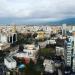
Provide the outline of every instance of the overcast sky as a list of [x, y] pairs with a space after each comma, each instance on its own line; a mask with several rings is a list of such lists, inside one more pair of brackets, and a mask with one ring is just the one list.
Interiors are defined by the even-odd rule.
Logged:
[[48, 18], [55, 19], [66, 18], [75, 17], [75, 0], [0, 0], [0, 17], [14, 17], [21, 18], [19, 17], [24, 18]]

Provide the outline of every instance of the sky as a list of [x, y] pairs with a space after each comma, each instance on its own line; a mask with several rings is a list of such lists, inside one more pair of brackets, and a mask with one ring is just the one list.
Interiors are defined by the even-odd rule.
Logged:
[[8, 18], [6, 17], [13, 18], [11, 17], [20, 18], [37, 18], [48, 19], [48, 18], [52, 20], [55, 19], [53, 20], [68, 18], [75, 17], [75, 0], [0, 0], [0, 18]]

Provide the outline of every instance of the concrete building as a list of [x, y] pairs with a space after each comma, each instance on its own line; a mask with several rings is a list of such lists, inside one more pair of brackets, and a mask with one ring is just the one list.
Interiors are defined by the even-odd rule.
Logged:
[[33, 61], [37, 61], [36, 60], [38, 56], [39, 55], [37, 55], [39, 50], [39, 46], [35, 46], [34, 44], [29, 45], [31, 44], [26, 44], [28, 45], [24, 45], [24, 47], [23, 51], [19, 52], [18, 50], [10, 53], [10, 56], [14, 56], [19, 58], [23, 58], [32, 59]]
[[71, 31], [72, 35], [73, 36], [68, 36], [67, 46], [66, 50], [65, 54], [66, 52], [65, 56], [66, 54], [66, 59], [65, 57], [66, 61], [66, 65], [71, 66], [73, 72], [75, 72], [75, 26], [74, 25]]
[[10, 47], [10, 43], [0, 43], [0, 50], [2, 50], [2, 51], [9, 48]]
[[2, 27], [0, 31], [0, 43], [12, 43], [12, 44], [17, 41], [17, 35], [16, 30], [16, 26], [14, 25], [15, 26], [10, 26], [12, 27], [8, 26]]
[[0, 42], [3, 43], [12, 43], [12, 44], [17, 41], [17, 33], [11, 33], [13, 32], [9, 33], [10, 32], [6, 33], [0, 33]]
[[72, 66], [72, 51], [73, 47], [71, 46], [73, 46], [72, 41], [73, 43], [73, 39], [71, 38], [67, 38], [70, 40], [66, 41], [66, 45], [65, 54], [65, 61], [66, 65], [71, 66]]
[[73, 48], [73, 60], [72, 69], [74, 73], [75, 71], [75, 31], [73, 31], [73, 37], [74, 41]]
[[45, 59], [43, 64], [45, 68], [45, 70], [43, 71], [50, 73], [54, 73], [55, 69], [54, 65], [54, 61], [52, 60]]
[[62, 47], [56, 46], [56, 55], [59, 56], [64, 56], [64, 47]]
[[73, 59], [73, 63], [72, 68], [73, 72], [75, 72], [75, 56]]
[[37, 35], [36, 39], [45, 39], [45, 32], [43, 31], [37, 31]]
[[50, 39], [52, 40], [47, 40], [47, 44], [56, 44], [56, 43], [55, 39]]
[[17, 65], [16, 61], [11, 57], [9, 56], [5, 58], [4, 59], [4, 64], [9, 70], [14, 69], [15, 69]]
[[62, 35], [66, 36], [66, 28], [67, 28], [65, 23], [64, 25], [63, 23], [62, 28]]

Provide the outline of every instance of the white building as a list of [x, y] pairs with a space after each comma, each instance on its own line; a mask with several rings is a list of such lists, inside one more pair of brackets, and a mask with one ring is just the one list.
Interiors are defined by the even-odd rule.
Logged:
[[73, 46], [72, 48], [73, 43], [72, 45], [73, 39], [70, 35], [68, 39], [70, 40], [66, 41], [66, 46], [67, 44], [65, 51], [65, 61], [66, 65], [71, 66], [72, 64], [72, 52]]
[[75, 56], [73, 59], [73, 63], [72, 68], [73, 72], [75, 72]]
[[69, 40], [67, 43], [67, 48], [65, 52], [66, 52], [65, 57], [66, 55], [66, 61], [65, 59], [66, 65], [71, 66], [72, 62], [71, 63], [72, 59], [71, 60], [72, 56], [72, 47], [73, 49], [72, 44], [72, 40]]
[[12, 44], [17, 41], [17, 33], [0, 33], [0, 42], [3, 43], [12, 43]]
[[47, 40], [47, 44], [56, 44], [56, 43], [55, 39], [50, 39], [52, 40]]
[[19, 58], [26, 58], [34, 60], [36, 60], [38, 55], [37, 55], [39, 50], [39, 46], [35, 46], [33, 43], [32, 45], [26, 44], [28, 45], [24, 45], [24, 49], [23, 52], [16, 52], [18, 51], [14, 52], [11, 52], [10, 54], [11, 56], [15, 56]]
[[10, 47], [10, 43], [0, 43], [0, 50], [4, 50]]
[[62, 56], [60, 55], [64, 56], [64, 47], [60, 47], [56, 46], [56, 55], [58, 56]]
[[[74, 73], [75, 71], [75, 33], [74, 31], [73, 36], [74, 43], [73, 48], [73, 60], [72, 69]], [[75, 32], [75, 27], [74, 26], [73, 29]]]
[[11, 69], [15, 69], [17, 65], [16, 61], [11, 57], [9, 56], [5, 58], [4, 59], [4, 64], [7, 68], [11, 70]]
[[45, 72], [53, 73], [55, 71], [54, 62], [55, 61], [51, 60], [45, 59], [43, 64], [45, 68]]
[[62, 26], [62, 35], [66, 35], [66, 29], [67, 27], [66, 26], [68, 25], [64, 24]]

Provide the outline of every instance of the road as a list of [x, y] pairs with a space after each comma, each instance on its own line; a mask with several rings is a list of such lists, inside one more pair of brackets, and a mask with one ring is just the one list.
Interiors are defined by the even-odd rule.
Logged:
[[14, 47], [12, 47], [8, 50], [10, 51], [14, 51], [18, 49], [19, 49], [19, 45], [18, 45]]
[[60, 69], [58, 69], [58, 75], [63, 75]]

